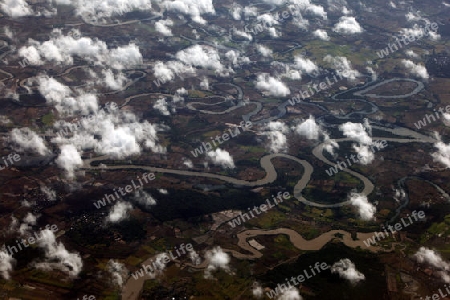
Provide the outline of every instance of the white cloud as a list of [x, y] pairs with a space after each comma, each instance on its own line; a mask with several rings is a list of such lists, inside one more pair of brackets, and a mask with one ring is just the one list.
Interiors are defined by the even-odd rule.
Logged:
[[224, 168], [235, 168], [235, 165], [232, 157], [229, 153], [228, 151], [218, 148], [214, 151], [207, 152], [207, 155], [214, 164], [222, 166]]
[[163, 115], [167, 116], [171, 114], [169, 110], [169, 105], [166, 100], [166, 98], [161, 98], [157, 100], [154, 105], [153, 108], [157, 110]]
[[209, 46], [194, 45], [184, 50], [181, 50], [175, 54], [177, 59], [186, 64], [189, 64], [194, 66], [201, 67], [213, 70], [217, 72], [221, 72], [224, 68], [220, 61], [220, 57], [218, 52], [213, 48]]
[[414, 255], [414, 256], [419, 263], [426, 263], [436, 268], [447, 270], [450, 270], [450, 265], [448, 262], [444, 261], [440, 254], [435, 251], [425, 247], [420, 247], [420, 248]]
[[352, 69], [351, 62], [345, 57], [333, 57], [330, 55], [326, 55], [323, 60], [326, 62], [330, 63], [332, 67], [336, 69], [338, 74], [345, 78], [352, 80], [353, 80], [362, 75], [356, 70]]
[[288, 87], [282, 82], [266, 73], [262, 73], [264, 74], [259, 74], [257, 77], [256, 88], [266, 93], [266, 94], [278, 97], [284, 97], [290, 94], [290, 91]]
[[329, 41], [330, 39], [330, 37], [329, 37], [327, 32], [326, 31], [321, 29], [318, 29], [313, 32], [313, 34], [314, 36], [320, 39], [325, 41]]
[[168, 27], [172, 27], [174, 23], [173, 22], [172, 20], [168, 19], [166, 20], [161, 20], [155, 23], [155, 29], [160, 33], [165, 36], [173, 36], [171, 29]]
[[298, 289], [294, 287], [289, 287], [289, 288], [282, 292], [282, 294], [276, 299], [279, 300], [303, 300], [303, 299], [300, 294]]
[[273, 51], [269, 48], [263, 45], [257, 44], [256, 47], [257, 51], [264, 57], [272, 57], [273, 53]]
[[437, 135], [438, 142], [433, 145], [439, 150], [436, 152], [432, 153], [432, 156], [434, 160], [439, 162], [446, 166], [448, 168], [450, 168], [450, 144], [446, 144], [441, 141], [439, 135]]
[[421, 57], [412, 50], [408, 50], [406, 52], [405, 50], [405, 54], [409, 57], [414, 58], [418, 58]]
[[205, 270], [204, 276], [207, 280], [212, 278], [212, 272], [218, 269], [222, 269], [226, 271], [229, 271], [229, 267], [230, 259], [229, 255], [226, 253], [218, 246], [206, 252], [205, 257], [208, 261], [208, 265], [206, 269]]
[[193, 168], [193, 164], [192, 160], [191, 160], [187, 158], [183, 158], [183, 164], [187, 166], [189, 168]]
[[56, 238], [54, 234], [51, 230], [46, 229], [41, 231], [41, 237], [38, 241], [39, 246], [44, 249], [47, 261], [39, 263], [35, 263], [37, 268], [50, 269], [57, 269], [67, 273], [72, 277], [76, 276], [81, 272], [83, 265], [82, 259], [78, 253], [71, 253], [66, 250], [65, 246], [61, 243], [56, 243]]
[[418, 64], [416, 64], [412, 61], [403, 59], [402, 62], [403, 65], [410, 73], [419, 78], [426, 79], [430, 78], [429, 77], [429, 75], [425, 66]]
[[74, 176], [74, 171], [79, 167], [83, 165], [83, 161], [82, 161], [80, 153], [77, 150], [74, 145], [68, 144], [70, 145], [62, 145], [61, 148], [61, 153], [55, 161], [58, 166], [64, 169], [67, 173], [68, 178], [73, 178]]
[[347, 122], [339, 126], [339, 130], [343, 132], [344, 135], [362, 144], [367, 145], [371, 145], [372, 143], [372, 138], [370, 137], [368, 131], [371, 129], [366, 126], [360, 123], [357, 123]]
[[310, 115], [309, 119], [306, 120], [301, 123], [300, 123], [295, 127], [291, 128], [298, 134], [304, 136], [308, 139], [311, 139], [318, 140], [321, 132], [322, 131], [320, 127], [315, 121], [314, 116]]
[[354, 284], [362, 280], [365, 280], [365, 276], [355, 268], [355, 264], [349, 259], [345, 258], [333, 264], [331, 268], [331, 272], [334, 273], [338, 273], [340, 277], [350, 281], [350, 282]]
[[157, 204], [156, 200], [149, 194], [143, 190], [141, 189], [137, 190], [136, 190], [134, 194], [134, 200], [140, 204], [145, 206], [148, 208]]
[[34, 15], [34, 12], [25, 0], [3, 0], [0, 4], [1, 9], [5, 14], [14, 18], [19, 17]]
[[120, 287], [122, 287], [125, 279], [126, 279], [128, 271], [125, 266], [125, 265], [119, 262], [110, 259], [108, 262], [107, 266], [107, 270], [110, 272], [114, 283]]
[[295, 67], [305, 73], [310, 74], [314, 72], [318, 72], [319, 70], [318, 66], [312, 61], [309, 59], [305, 58], [301, 55], [298, 55], [294, 57], [295, 64], [294, 65]]
[[263, 129], [266, 131], [261, 132], [261, 135], [264, 135], [268, 137], [269, 141], [266, 145], [272, 153], [276, 153], [283, 152], [287, 150], [287, 141], [286, 134], [289, 133], [289, 129], [287, 125], [279, 121], [269, 122]]
[[215, 11], [214, 6], [211, 0], [172, 0], [174, 1], [166, 0], [162, 4], [167, 10], [177, 12], [190, 16], [192, 20], [200, 24], [205, 24], [206, 22], [202, 17], [203, 14], [208, 14], [215, 15]]
[[109, 222], [115, 223], [119, 222], [123, 220], [128, 216], [128, 212], [133, 209], [133, 207], [130, 203], [121, 201], [119, 201], [112, 207], [107, 218]]
[[334, 26], [333, 31], [338, 33], [345, 34], [354, 34], [363, 32], [363, 30], [359, 23], [356, 21], [355, 17], [346, 16], [342, 16], [339, 20], [339, 22]]
[[361, 220], [368, 221], [373, 219], [376, 212], [376, 207], [368, 201], [368, 200], [367, 196], [362, 194], [356, 193], [351, 193], [350, 196], [350, 204], [356, 207], [360, 216]]
[[11, 255], [7, 252], [5, 250], [1, 250], [0, 253], [0, 273], [3, 278], [7, 280], [10, 279], [10, 274], [13, 270], [14, 265], [16, 262], [12, 255]]
[[27, 151], [34, 152], [42, 156], [50, 154], [50, 150], [46, 146], [44, 140], [32, 130], [26, 127], [18, 129], [19, 128], [14, 128], [10, 133], [10, 139], [13, 144], [18, 147], [18, 151]]

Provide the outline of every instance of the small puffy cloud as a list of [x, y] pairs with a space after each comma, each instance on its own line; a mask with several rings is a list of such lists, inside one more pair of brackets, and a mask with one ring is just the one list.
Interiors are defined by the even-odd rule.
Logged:
[[368, 200], [367, 196], [362, 194], [356, 193], [351, 193], [349, 198], [350, 202], [350, 204], [356, 207], [358, 211], [360, 218], [365, 221], [368, 221], [373, 219], [376, 212], [376, 207], [368, 201]]
[[264, 291], [263, 290], [262, 286], [258, 283], [256, 281], [253, 285], [252, 289], [252, 293], [253, 297], [258, 298], [256, 299], [261, 299], [263, 296]]
[[39, 247], [43, 248], [45, 253], [46, 258], [45, 262], [36, 263], [36, 268], [49, 269], [57, 269], [67, 273], [72, 277], [76, 276], [81, 272], [83, 265], [82, 259], [78, 253], [71, 253], [66, 250], [65, 246], [61, 243], [57, 243], [56, 238], [54, 234], [51, 230], [46, 229], [41, 231], [41, 239], [38, 240]]
[[212, 272], [218, 269], [222, 269], [226, 271], [229, 271], [229, 267], [230, 259], [229, 255], [222, 250], [221, 247], [218, 246], [206, 252], [205, 257], [208, 262], [208, 266], [205, 270], [204, 276], [207, 280], [212, 278]]
[[231, 168], [231, 169], [235, 168], [235, 164], [234, 163], [233, 158], [229, 153], [228, 151], [218, 148], [214, 151], [207, 152], [207, 155], [214, 164], [222, 166], [224, 168]]
[[330, 63], [332, 67], [336, 69], [338, 74], [345, 78], [352, 80], [354, 80], [361, 75], [358, 71], [353, 69], [351, 65], [351, 62], [345, 57], [333, 57], [330, 55], [326, 55], [323, 60], [326, 62]]
[[331, 272], [334, 273], [338, 273], [340, 277], [350, 281], [353, 285], [354, 284], [362, 280], [365, 280], [365, 276], [355, 268], [355, 264], [349, 259], [345, 258], [333, 264], [331, 268]]
[[358, 153], [359, 163], [366, 165], [372, 163], [375, 158], [374, 154], [369, 147], [373, 145], [373, 141], [370, 135], [371, 133], [371, 127], [366, 118], [365, 124], [348, 122], [340, 125], [339, 130], [343, 132], [344, 135], [359, 143], [361, 145], [353, 145], [354, 150]]
[[188, 159], [189, 158], [184, 158], [183, 160], [183, 164], [187, 166], [189, 168], [193, 168], [193, 164], [192, 160]]
[[133, 209], [133, 206], [129, 203], [120, 201], [115, 204], [110, 211], [107, 220], [112, 223], [116, 223], [121, 221], [127, 217], [128, 216], [128, 212]]
[[276, 299], [279, 300], [303, 300], [303, 299], [300, 294], [298, 289], [294, 287], [289, 287], [289, 288], [282, 292], [280, 296]]
[[329, 41], [330, 39], [330, 37], [329, 37], [327, 32], [326, 31], [321, 29], [318, 29], [313, 32], [313, 34], [314, 36], [320, 39], [325, 41]]
[[203, 14], [209, 14], [214, 15], [215, 13], [214, 4], [213, 6], [212, 0], [167, 0], [162, 2], [162, 6], [166, 8], [169, 11], [178, 12], [190, 16], [193, 21], [202, 24], [206, 24], [206, 21], [202, 17]]
[[342, 16], [339, 20], [339, 22], [334, 26], [333, 31], [338, 33], [345, 34], [355, 34], [363, 32], [363, 30], [359, 23], [356, 21], [355, 17], [346, 16]]
[[355, 141], [365, 145], [371, 145], [372, 143], [372, 139], [369, 135], [368, 131], [371, 130], [365, 124], [357, 123], [347, 122], [339, 126], [339, 130], [343, 132], [344, 135], [350, 138]]
[[163, 115], [167, 116], [171, 115], [170, 111], [169, 110], [169, 105], [166, 100], [166, 98], [161, 98], [157, 100], [154, 105], [153, 108], [157, 110]]
[[165, 36], [173, 36], [171, 29], [168, 27], [172, 27], [174, 23], [173, 22], [172, 20], [168, 19], [166, 20], [161, 20], [155, 23], [155, 29], [160, 33]]
[[419, 78], [426, 79], [430, 78], [429, 77], [426, 67], [420, 64], [415, 64], [413, 61], [404, 59], [402, 61], [403, 66], [408, 70], [408, 72]]
[[271, 120], [264, 128], [265, 131], [261, 132], [261, 135], [267, 136], [269, 140], [269, 144], [266, 144], [271, 152], [276, 153], [283, 152], [287, 150], [287, 139], [286, 134], [289, 133], [289, 127], [285, 124], [279, 121], [272, 122]]
[[420, 248], [414, 255], [415, 259], [420, 263], [425, 263], [430, 265], [436, 268], [447, 270], [450, 270], [450, 265], [448, 262], [444, 261], [441, 255], [435, 251], [425, 247], [420, 247]]
[[156, 200], [149, 194], [143, 190], [141, 189], [137, 190], [136, 190], [134, 194], [134, 200], [138, 203], [148, 208], [148, 207], [153, 206], [157, 204]]
[[446, 166], [448, 168], [450, 168], [450, 144], [446, 144], [439, 140], [438, 142], [433, 145], [438, 149], [438, 151], [433, 153], [432, 156], [434, 160], [439, 162]]
[[51, 153], [49, 149], [46, 146], [44, 140], [40, 136], [30, 129], [26, 127], [20, 129], [14, 128], [10, 133], [10, 140], [19, 151], [26, 151], [35, 152], [38, 154], [43, 156]]
[[308, 139], [311, 139], [318, 140], [321, 132], [321, 128], [315, 121], [314, 117], [311, 115], [308, 119], [299, 124], [295, 127], [292, 128], [296, 133], [302, 136], [304, 136]]
[[298, 55], [294, 57], [295, 64], [294, 65], [295, 68], [300, 70], [305, 73], [310, 74], [316, 72], [320, 71], [319, 70], [318, 66], [312, 61], [309, 59], [302, 57], [304, 56]]
[[83, 165], [83, 161], [82, 161], [80, 153], [77, 150], [74, 145], [68, 144], [70, 145], [62, 145], [61, 148], [61, 153], [55, 161], [58, 166], [62, 168], [66, 171], [69, 178], [73, 178], [74, 176], [74, 171], [79, 167]]
[[257, 46], [256, 44], [256, 48], [258, 52], [259, 53], [264, 57], [272, 57], [273, 53], [273, 51], [269, 48], [263, 45], [258, 44]]
[[266, 73], [262, 73], [264, 74], [259, 74], [257, 77], [256, 87], [257, 89], [262, 91], [268, 95], [270, 95], [278, 97], [284, 97], [290, 94], [290, 91], [288, 87], [282, 82]]
[[213, 70], [217, 72], [223, 72], [224, 67], [221, 63], [219, 53], [213, 48], [209, 46], [195, 45], [183, 50], [181, 50], [174, 55], [178, 60], [186, 64]]
[[25, 0], [4, 0], [0, 3], [0, 7], [3, 12], [7, 15], [14, 18], [19, 17], [34, 15], [34, 12]]
[[108, 261], [107, 268], [108, 272], [110, 272], [114, 283], [120, 287], [122, 287], [127, 275], [128, 271], [125, 266], [125, 265], [119, 262], [118, 262], [111, 259]]
[[16, 262], [12, 255], [10, 255], [7, 251], [3, 250], [0, 250], [0, 273], [3, 278], [7, 280], [10, 279], [10, 274], [13, 270], [14, 265]]
[[421, 57], [412, 50], [408, 50], [406, 52], [405, 50], [405, 54], [409, 57], [414, 58], [418, 58]]

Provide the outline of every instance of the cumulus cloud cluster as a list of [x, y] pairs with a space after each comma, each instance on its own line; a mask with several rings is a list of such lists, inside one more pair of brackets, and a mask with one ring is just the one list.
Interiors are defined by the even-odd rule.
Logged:
[[273, 77], [266, 73], [262, 73], [264, 74], [260, 74], [257, 76], [256, 87], [257, 89], [262, 91], [267, 95], [269, 95], [279, 97], [285, 97], [290, 94], [290, 91], [288, 87], [281, 81], [280, 80]]
[[138, 203], [148, 208], [157, 204], [156, 200], [152, 197], [152, 195], [148, 193], [141, 189], [137, 190], [136, 190], [134, 194], [134, 200]]
[[232, 169], [236, 167], [235, 166], [233, 158], [228, 151], [218, 148], [213, 151], [211, 151], [207, 152], [207, 157], [211, 160], [213, 164], [221, 166], [224, 168], [228, 168]]
[[38, 241], [39, 246], [44, 249], [45, 253], [46, 260], [43, 262], [39, 262], [35, 263], [35, 267], [47, 270], [52, 269], [57, 269], [62, 271], [68, 274], [72, 277], [75, 277], [81, 272], [83, 265], [82, 259], [78, 253], [70, 253], [65, 247], [62, 243], [56, 242], [56, 238], [54, 234], [51, 230], [46, 229], [41, 231], [41, 237]]
[[181, 13], [190, 17], [194, 21], [200, 24], [206, 24], [206, 20], [203, 19], [202, 16], [207, 14], [211, 15], [215, 15], [215, 9], [212, 0], [167, 0], [162, 2], [161, 6], [169, 11]]
[[77, 39], [72, 35], [64, 35], [60, 29], [54, 29], [49, 40], [44, 42], [41, 42], [29, 39], [26, 46], [21, 47], [18, 52], [20, 56], [27, 59], [31, 65], [42, 65], [46, 62], [50, 62], [59, 64], [72, 65], [75, 57], [81, 58], [88, 62], [92, 62], [99, 65], [108, 66], [117, 69], [121, 69], [138, 64], [142, 64], [142, 55], [136, 45], [132, 43], [124, 46], [120, 46], [114, 49], [109, 49], [105, 42], [97, 39], [92, 39], [88, 37], [81, 37]]
[[124, 280], [128, 274], [127, 275], [128, 271], [125, 266], [125, 265], [112, 259], [108, 261], [107, 267], [108, 273], [109, 271], [111, 275], [113, 280], [113, 283], [121, 287], [123, 286]]
[[323, 60], [331, 64], [331, 67], [335, 69], [338, 75], [339, 75], [350, 80], [355, 80], [356, 78], [361, 76], [361, 74], [356, 70], [352, 68], [351, 63], [346, 57], [342, 57], [338, 56], [334, 57], [330, 55], [326, 55]]
[[26, 152], [34, 152], [42, 156], [50, 154], [51, 152], [47, 147], [43, 139], [36, 133], [30, 129], [26, 127], [22, 128], [15, 128], [10, 132], [9, 136], [10, 140], [13, 144], [17, 151]]
[[347, 16], [342, 16], [339, 20], [339, 22], [334, 26], [333, 31], [338, 33], [345, 34], [355, 34], [363, 32], [363, 28], [360, 25], [356, 20], [355, 17]]
[[0, 274], [5, 280], [10, 279], [10, 273], [13, 271], [14, 265], [16, 262], [12, 255], [7, 252], [8, 251], [1, 250], [0, 253]]
[[264, 125], [263, 130], [260, 134], [268, 137], [269, 142], [267, 146], [271, 152], [276, 153], [283, 152], [287, 151], [287, 138], [286, 136], [289, 132], [289, 127], [282, 122], [278, 121], [272, 121]]
[[349, 199], [350, 197], [350, 204], [356, 207], [358, 211], [360, 218], [365, 221], [368, 221], [373, 219], [376, 212], [376, 208], [373, 204], [369, 202], [367, 196], [362, 194], [356, 193], [351, 193]]
[[351, 259], [345, 258], [333, 264], [331, 268], [331, 273], [335, 273], [339, 274], [340, 277], [350, 281], [353, 285], [362, 280], [365, 280], [365, 275], [360, 272], [356, 269], [355, 264], [350, 260]]
[[433, 145], [439, 150], [436, 152], [432, 153], [432, 156], [434, 160], [439, 162], [446, 166], [448, 168], [450, 168], [450, 144], [445, 144], [445, 143], [441, 141], [439, 136], [437, 136], [439, 140], [438, 142]]
[[229, 271], [229, 267], [230, 259], [229, 255], [223, 251], [220, 247], [216, 247], [211, 250], [208, 250], [205, 255], [205, 259], [207, 259], [208, 263], [208, 265], [204, 273], [204, 278], [209, 279], [213, 278], [212, 273], [218, 269], [222, 269], [226, 271]]
[[353, 149], [358, 153], [359, 163], [366, 165], [372, 163], [375, 158], [375, 154], [371, 151], [370, 146], [375, 145], [371, 137], [371, 127], [366, 118], [364, 124], [358, 123], [347, 122], [339, 126], [339, 130], [343, 132], [344, 135], [359, 143], [359, 145], [353, 145]]
[[122, 201], [119, 201], [112, 207], [106, 220], [112, 223], [115, 223], [119, 222], [123, 220], [127, 217], [129, 212], [133, 209], [133, 207], [130, 203]]
[[412, 61], [411, 60], [403, 59], [402, 62], [403, 66], [408, 70], [408, 72], [412, 74], [418, 78], [427, 79], [429, 78], [429, 75], [427, 70], [426, 67], [420, 64], [416, 64]]
[[441, 255], [437, 252], [426, 247], [420, 247], [420, 249], [414, 254], [414, 258], [420, 263], [430, 265], [439, 270], [438, 273], [443, 281], [450, 284], [450, 263], [444, 260]]

